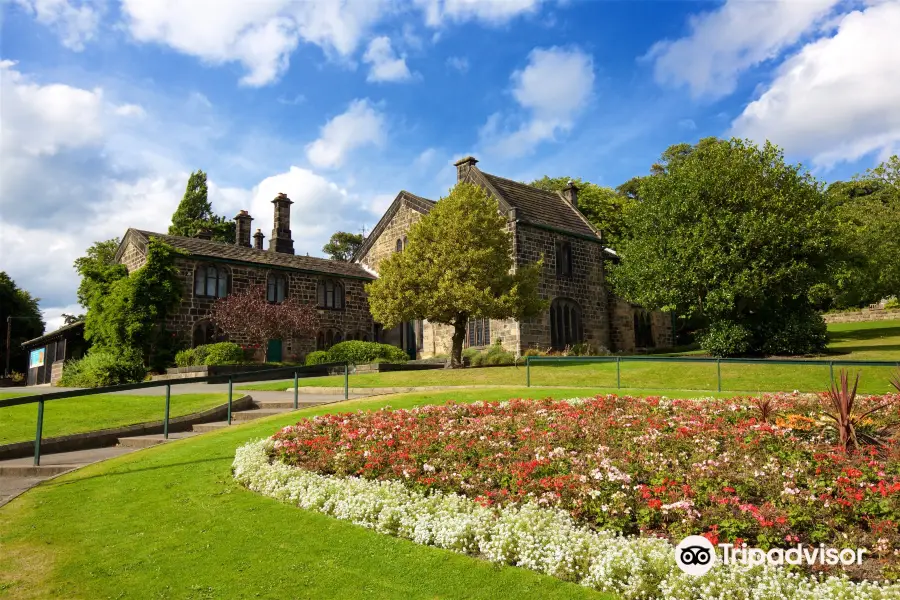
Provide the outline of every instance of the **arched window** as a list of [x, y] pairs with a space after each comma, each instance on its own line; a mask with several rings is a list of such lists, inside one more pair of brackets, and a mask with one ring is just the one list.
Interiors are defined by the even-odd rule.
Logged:
[[321, 308], [340, 309], [344, 309], [344, 290], [342, 284], [338, 281], [330, 279], [320, 280], [318, 287], [318, 306]]
[[551, 347], [557, 350], [561, 350], [569, 346], [583, 342], [583, 326], [580, 306], [574, 300], [557, 298], [551, 302], [550, 313]]
[[208, 264], [201, 264], [196, 267], [195, 272], [195, 281], [194, 290], [195, 296], [219, 298], [227, 296], [228, 292], [228, 272], [224, 267]]
[[318, 332], [316, 340], [316, 350], [327, 350], [334, 345], [343, 342], [343, 335], [341, 331], [332, 329]]
[[223, 341], [227, 341], [227, 335], [222, 331], [215, 327], [215, 325], [207, 319], [202, 319], [194, 324], [192, 332], [192, 347]]
[[275, 303], [277, 304], [283, 302], [286, 296], [287, 282], [285, 275], [271, 273], [268, 275], [267, 282], [267, 301], [270, 303]]
[[636, 309], [634, 313], [633, 319], [635, 342], [635, 348], [650, 348], [654, 346], [650, 314], [644, 310]]
[[402, 242], [402, 249], [404, 249], [405, 250], [408, 244], [408, 237], [406, 236], [404, 236]]
[[403, 249], [403, 240], [401, 239], [397, 239], [396, 244], [396, 251], [400, 253]]

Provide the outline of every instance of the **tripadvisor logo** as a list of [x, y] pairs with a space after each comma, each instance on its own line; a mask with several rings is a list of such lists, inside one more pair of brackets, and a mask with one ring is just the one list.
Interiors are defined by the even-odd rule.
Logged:
[[[767, 552], [759, 548], [748, 548], [745, 543], [740, 547], [736, 547], [732, 544], [718, 544], [722, 551], [722, 563], [727, 564], [738, 564], [746, 566], [771, 565], [779, 566], [784, 564], [795, 565], [805, 564], [810, 565], [860, 565], [867, 550], [845, 548], [841, 549], [825, 547], [823, 543], [813, 547], [798, 545], [787, 549], [773, 548]], [[690, 575], [700, 576], [708, 572], [718, 560], [715, 547], [708, 539], [702, 536], [693, 535], [685, 538], [675, 547], [676, 562], [681, 570]]]

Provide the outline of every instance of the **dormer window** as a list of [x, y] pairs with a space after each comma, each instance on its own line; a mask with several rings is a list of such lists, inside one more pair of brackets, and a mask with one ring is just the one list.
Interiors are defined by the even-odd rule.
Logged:
[[319, 308], [340, 309], [344, 309], [344, 289], [342, 284], [338, 281], [331, 279], [320, 280], [318, 287], [318, 291], [317, 295]]
[[283, 302], [286, 296], [287, 282], [285, 276], [280, 274], [269, 274], [267, 281], [267, 301], [270, 303], [279, 304]]
[[556, 247], [556, 272], [557, 276], [571, 276], [573, 270], [572, 251], [571, 242], [557, 242]]
[[227, 271], [224, 267], [207, 264], [201, 264], [196, 267], [195, 274], [194, 295], [201, 297], [222, 298], [228, 295], [228, 275]]

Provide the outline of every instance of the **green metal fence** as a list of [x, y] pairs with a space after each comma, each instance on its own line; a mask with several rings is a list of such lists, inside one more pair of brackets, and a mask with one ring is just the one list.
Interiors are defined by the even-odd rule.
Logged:
[[294, 410], [299, 408], [299, 377], [327, 375], [334, 368], [343, 367], [344, 375], [344, 399], [349, 399], [349, 363], [338, 362], [304, 367], [282, 367], [235, 373], [227, 375], [216, 375], [184, 378], [175, 380], [152, 381], [130, 384], [26, 395], [0, 400], [0, 408], [37, 403], [37, 421], [34, 445], [34, 466], [40, 466], [42, 434], [45, 402], [84, 396], [104, 394], [113, 394], [124, 391], [161, 387], [165, 386], [165, 404], [163, 424], [164, 439], [168, 439], [169, 420], [172, 386], [194, 383], [218, 383], [228, 381], [227, 421], [230, 426], [232, 419], [233, 383], [238, 382], [252, 382], [287, 377], [293, 374], [294, 382]]
[[[827, 368], [829, 381], [834, 381], [836, 368], [855, 367], [867, 367], [900, 368], [900, 358], [896, 361], [835, 360], [815, 359], [722, 359], [703, 357], [621, 356], [530, 356], [525, 359], [526, 369], [526, 386], [532, 387], [532, 368], [539, 365], [558, 366], [570, 366], [590, 364], [598, 364], [615, 365], [615, 386], [618, 390], [636, 386], [623, 386], [622, 381], [623, 363], [658, 363], [662, 365], [679, 363], [687, 365], [707, 365], [711, 368], [715, 366], [715, 388], [698, 388], [696, 389], [721, 392], [725, 389], [729, 391], [758, 391], [753, 389], [723, 388], [723, 366], [743, 365], [776, 366], [780, 365], [801, 366], [807, 369], [816, 367]], [[591, 383], [596, 386], [596, 382], [578, 381], [579, 386]], [[653, 386], [640, 385], [647, 390]], [[887, 377], [884, 385], [888, 388]], [[663, 386], [670, 388], [677, 386]]]

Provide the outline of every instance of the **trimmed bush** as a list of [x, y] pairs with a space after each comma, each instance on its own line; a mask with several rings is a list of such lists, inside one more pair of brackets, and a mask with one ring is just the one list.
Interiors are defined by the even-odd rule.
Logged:
[[383, 362], [404, 363], [408, 361], [409, 357], [402, 349], [391, 345], [374, 342], [356, 341], [351, 340], [335, 344], [328, 352], [331, 362], [348, 362], [352, 364], [361, 364], [372, 363], [379, 359]]
[[138, 353], [133, 351], [128, 351], [117, 353], [101, 350], [91, 350], [84, 358], [65, 363], [62, 376], [58, 385], [65, 387], [96, 387], [139, 382], [143, 380], [147, 372]]
[[239, 345], [231, 342], [220, 342], [212, 344], [201, 345], [191, 349], [186, 349], [176, 353], [175, 362], [178, 367], [240, 364], [245, 362], [244, 351]]
[[827, 344], [827, 327], [821, 315], [810, 309], [780, 313], [762, 323], [757, 335], [760, 336], [759, 346], [766, 355], [797, 355], [818, 354], [825, 351]]
[[729, 321], [720, 321], [712, 324], [702, 339], [701, 346], [712, 356], [725, 358], [747, 354], [751, 349], [753, 344], [753, 335], [747, 328], [742, 325]]
[[504, 350], [499, 342], [496, 342], [487, 349], [472, 356], [470, 360], [470, 365], [474, 367], [482, 366], [501, 365], [508, 365], [515, 364], [515, 355], [511, 352]]
[[329, 353], [326, 351], [315, 351], [310, 353], [306, 356], [305, 363], [306, 366], [311, 366], [329, 363], [332, 362], [329, 357]]

